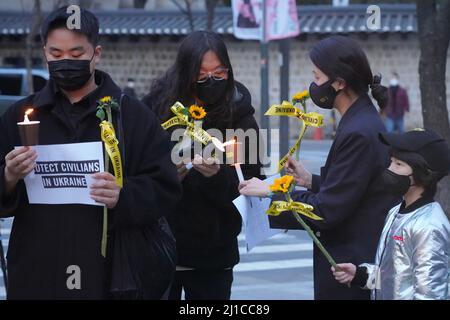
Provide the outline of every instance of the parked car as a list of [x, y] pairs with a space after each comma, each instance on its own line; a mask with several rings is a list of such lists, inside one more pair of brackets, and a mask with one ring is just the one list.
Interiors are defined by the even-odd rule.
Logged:
[[[11, 105], [15, 102], [31, 94], [26, 75], [27, 73], [25, 68], [0, 68], [0, 116]], [[33, 69], [32, 71], [34, 91], [39, 91], [44, 87], [49, 77], [47, 70]]]

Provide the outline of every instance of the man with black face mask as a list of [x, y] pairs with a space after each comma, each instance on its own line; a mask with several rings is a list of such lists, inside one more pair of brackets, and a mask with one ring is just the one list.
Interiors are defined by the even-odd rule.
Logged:
[[[108, 74], [95, 69], [101, 58], [102, 48], [98, 45], [99, 23], [95, 15], [82, 8], [80, 13], [81, 29], [67, 29], [67, 6], [51, 13], [43, 23], [41, 33], [50, 79], [47, 85], [40, 91], [12, 105], [0, 120], [0, 217], [15, 217], [8, 252], [8, 268], [9, 284], [7, 290], [8, 299], [104, 299], [110, 297], [111, 267], [114, 241], [119, 231], [136, 232], [164, 223], [164, 217], [178, 201], [181, 191], [176, 169], [170, 162], [170, 148], [167, 135], [152, 112], [135, 99], [124, 95]], [[101, 172], [94, 175], [94, 183], [89, 186], [91, 198], [108, 208], [108, 245], [105, 259], [100, 252], [103, 227], [103, 208], [99, 206], [79, 205], [34, 205], [29, 203], [23, 178], [34, 170], [37, 153], [32, 147], [13, 148], [22, 145], [16, 123], [22, 120], [26, 109], [33, 107], [32, 120], [40, 121], [39, 143], [43, 145], [64, 144], [101, 141], [100, 120], [96, 115], [98, 101], [107, 96], [116, 101], [121, 107], [112, 111], [112, 120], [116, 129], [122, 159], [123, 177], [123, 187], [118, 186], [114, 175], [109, 172]], [[70, 266], [77, 266], [80, 271], [79, 288], [69, 287]], [[141, 287], [141, 297], [156, 297]]]
[[450, 230], [450, 223], [440, 205], [433, 200], [437, 182], [450, 172], [450, 150], [446, 141], [437, 134], [430, 130], [417, 129], [403, 134], [380, 134], [380, 140], [391, 147], [392, 159], [390, 167], [386, 169], [382, 176], [383, 186], [392, 193], [403, 197], [404, 201], [391, 209], [387, 217], [379, 242], [374, 264], [363, 263], [358, 267], [351, 263], [338, 264], [340, 271], [334, 271], [335, 278], [340, 282], [372, 290], [372, 299], [383, 300], [420, 300], [424, 299], [449, 300]]

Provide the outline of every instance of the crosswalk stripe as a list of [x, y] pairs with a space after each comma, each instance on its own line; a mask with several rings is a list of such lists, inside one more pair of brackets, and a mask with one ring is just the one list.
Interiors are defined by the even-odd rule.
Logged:
[[242, 262], [235, 266], [233, 270], [236, 272], [259, 271], [273, 270], [284, 269], [298, 268], [311, 267], [313, 266], [313, 259], [305, 258], [307, 259], [295, 259], [283, 260], [269, 261], [247, 262]]
[[258, 254], [275, 253], [280, 253], [300, 251], [312, 251], [313, 247], [312, 243], [303, 243], [301, 244], [286, 244], [270, 245], [258, 246], [252, 249], [248, 253], [245, 247], [239, 247], [239, 251], [240, 255]]

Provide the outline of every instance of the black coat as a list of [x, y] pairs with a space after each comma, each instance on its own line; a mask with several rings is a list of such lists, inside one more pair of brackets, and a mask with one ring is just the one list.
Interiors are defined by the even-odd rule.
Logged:
[[[183, 196], [173, 214], [169, 215], [168, 220], [177, 241], [178, 265], [199, 269], [218, 269], [231, 268], [239, 262], [239, 255], [237, 237], [241, 230], [241, 218], [239, 213], [232, 202], [235, 198], [239, 196], [238, 187], [239, 182], [235, 169], [227, 164], [221, 164], [219, 173], [209, 178], [205, 177], [195, 169], [191, 169], [183, 181]], [[253, 129], [260, 132], [254, 116], [255, 109], [251, 106], [251, 96], [247, 88], [236, 81], [235, 107], [233, 111], [233, 120], [230, 129]], [[254, 177], [262, 177], [259, 159], [257, 164], [241, 165], [245, 180]], [[143, 100], [151, 107], [152, 93]], [[249, 151], [248, 138], [245, 147]], [[250, 152], [246, 152], [247, 164]]]
[[[364, 95], [357, 100], [344, 115], [340, 122], [335, 139], [328, 156], [325, 166], [321, 168], [321, 176], [313, 176], [313, 182], [311, 190], [294, 192], [292, 196], [293, 200], [313, 205], [315, 213], [325, 220], [315, 221], [304, 218], [309, 225], [316, 231], [319, 239], [337, 263], [351, 262], [357, 264], [373, 261], [379, 239], [387, 212], [399, 200], [384, 192], [378, 180], [381, 172], [389, 165], [388, 149], [378, 140], [378, 133], [386, 131], [376, 109], [368, 96]], [[331, 266], [318, 248], [314, 245], [314, 287], [315, 299], [369, 299], [369, 291], [353, 287], [350, 289], [346, 286], [338, 283], [334, 278], [330, 270]], [[270, 218], [272, 227], [281, 228], [298, 228], [298, 222], [287, 212], [279, 216]]]
[[[120, 101], [121, 91], [106, 73], [96, 71], [96, 83], [100, 86], [75, 106], [71, 106], [69, 110], [79, 110], [73, 114], [62, 107], [64, 97], [56, 90], [51, 80], [43, 90], [20, 101], [10, 107], [0, 120], [0, 212], [2, 217], [13, 216], [14, 220], [8, 253], [9, 284], [7, 293], [9, 299], [100, 299], [108, 297], [110, 279], [108, 268], [110, 255], [105, 259], [101, 256], [100, 247], [102, 233], [103, 207], [83, 205], [29, 205], [23, 181], [20, 182], [13, 195], [6, 197], [4, 191], [4, 177], [5, 155], [16, 146], [21, 144], [16, 123], [23, 119], [24, 111], [31, 106], [35, 107], [32, 119], [40, 121], [39, 141], [41, 145], [100, 141], [99, 120], [96, 116], [96, 101], [104, 96], [111, 96]], [[151, 225], [173, 208], [181, 195], [181, 186], [178, 180], [176, 170], [170, 160], [170, 148], [167, 138], [167, 133], [162, 130], [155, 115], [137, 100], [124, 96], [121, 107], [121, 115], [123, 126], [123, 134], [122, 141], [125, 141], [124, 182], [117, 205], [114, 210], [109, 210], [110, 234], [117, 228], [140, 228]], [[81, 290], [68, 290], [66, 284], [68, 276], [66, 272], [68, 265], [78, 265], [81, 270]], [[108, 252], [112, 252], [111, 244], [109, 240]], [[113, 111], [113, 117], [117, 119], [117, 111]], [[66, 108], [69, 102], [65, 101]]]

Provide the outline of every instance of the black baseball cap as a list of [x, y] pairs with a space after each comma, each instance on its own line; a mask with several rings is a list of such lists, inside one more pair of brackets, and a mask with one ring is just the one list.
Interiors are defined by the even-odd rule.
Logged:
[[430, 169], [436, 172], [447, 174], [450, 172], [450, 149], [448, 144], [444, 138], [430, 129], [423, 129], [419, 128], [402, 134], [392, 133], [380, 133], [379, 138], [381, 142], [397, 150], [416, 153], [422, 156], [427, 163]]

